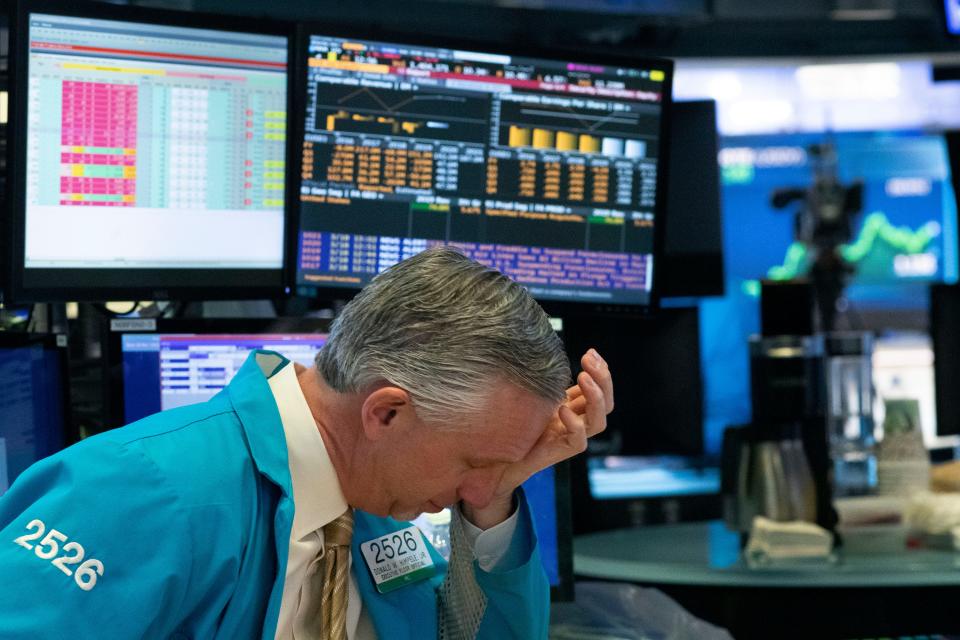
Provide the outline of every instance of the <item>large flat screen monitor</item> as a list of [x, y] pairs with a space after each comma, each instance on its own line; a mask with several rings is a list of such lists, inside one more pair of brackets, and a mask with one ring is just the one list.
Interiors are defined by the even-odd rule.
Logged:
[[[209, 399], [227, 384], [253, 349], [267, 349], [276, 351], [293, 361], [312, 367], [316, 354], [326, 341], [328, 321], [290, 318], [273, 320], [161, 320], [144, 326], [145, 331], [112, 331], [110, 358], [122, 368], [116, 398], [122, 399], [124, 422], [130, 422], [159, 411]], [[569, 478], [566, 465], [558, 465], [533, 476], [524, 485], [534, 517], [540, 541], [542, 558], [555, 599], [572, 599], [572, 536], [570, 524]], [[419, 522], [429, 538], [431, 523], [426, 517]]]
[[701, 361], [699, 311], [697, 307], [679, 308], [664, 307], [652, 318], [597, 317], [587, 314], [565, 318], [564, 326], [568, 353], [571, 357], [594, 345], [615, 372], [618, 394], [629, 394], [629, 402], [620, 402], [609, 417], [606, 432], [592, 438], [585, 459], [574, 463], [573, 487], [576, 519], [573, 525], [578, 533], [633, 523], [638, 502], [650, 499], [681, 498], [702, 502], [706, 509], [719, 492], [720, 478], [716, 454], [710, 450], [705, 431], [703, 371]]
[[310, 289], [357, 289], [390, 265], [435, 244], [452, 244], [474, 259], [496, 267], [524, 285], [540, 300], [647, 306], [653, 301], [655, 258], [661, 226], [665, 107], [671, 93], [672, 65], [665, 60], [598, 60], [586, 55], [556, 58], [385, 37], [344, 37], [327, 29], [309, 28], [302, 33], [298, 62], [303, 64], [298, 136], [301, 140], [299, 228], [296, 238], [296, 285]]
[[25, 301], [191, 297], [218, 298], [260, 297], [282, 291], [284, 265], [286, 136], [288, 106], [287, 65], [290, 38], [284, 27], [258, 21], [205, 18], [187, 13], [133, 10], [129, 7], [21, 2], [11, 29], [14, 84], [12, 111], [12, 298]]
[[77, 438], [71, 433], [70, 421], [66, 336], [40, 335], [0, 331], [0, 495], [2, 495], [21, 473], [32, 464], [59, 451]]
[[615, 373], [617, 389], [629, 394], [629, 401], [619, 403], [609, 418], [606, 431], [591, 439], [592, 451], [602, 444], [605, 454], [629, 456], [701, 456], [705, 451], [703, 425], [703, 393], [698, 308], [662, 308], [653, 318], [633, 319], [616, 317], [572, 316], [564, 319], [567, 352], [572, 361], [592, 346], [598, 350]]

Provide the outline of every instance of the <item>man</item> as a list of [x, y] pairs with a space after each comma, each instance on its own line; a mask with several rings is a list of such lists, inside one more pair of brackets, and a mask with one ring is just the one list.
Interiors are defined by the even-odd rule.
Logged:
[[[312, 369], [298, 368], [277, 353], [254, 352], [226, 389], [208, 402], [165, 412], [87, 440], [30, 468], [0, 501], [0, 563], [5, 579], [0, 587], [0, 635], [5, 638], [546, 638], [548, 589], [521, 483], [534, 473], [585, 449], [586, 438], [602, 430], [613, 400], [610, 372], [594, 350], [584, 356], [577, 386], [564, 390], [571, 374], [563, 350], [544, 313], [521, 286], [451, 250], [438, 247], [385, 271], [345, 307]], [[397, 520], [455, 505], [449, 568], [422, 537]]]

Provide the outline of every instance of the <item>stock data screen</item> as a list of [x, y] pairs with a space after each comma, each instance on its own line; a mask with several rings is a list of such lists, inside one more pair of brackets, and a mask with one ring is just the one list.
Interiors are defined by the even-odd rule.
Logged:
[[39, 14], [29, 15], [25, 268], [193, 268], [280, 269], [283, 257], [284, 176], [288, 46], [286, 37]]
[[130, 333], [121, 336], [123, 369], [124, 419], [129, 423], [157, 412], [208, 400], [225, 387], [242, 366], [251, 351], [259, 349], [275, 351], [292, 361], [311, 367], [317, 353], [326, 341], [327, 334], [176, 334]]
[[665, 68], [622, 68], [313, 35], [309, 37], [297, 279], [298, 285], [358, 288], [388, 266], [436, 244], [447, 244], [510, 275], [541, 299], [648, 304], [653, 270], [653, 247], [662, 102], [669, 79]]

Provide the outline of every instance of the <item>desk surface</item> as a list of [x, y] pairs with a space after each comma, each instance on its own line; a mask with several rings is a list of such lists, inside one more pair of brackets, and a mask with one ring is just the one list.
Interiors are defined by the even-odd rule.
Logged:
[[706, 522], [624, 529], [580, 536], [574, 539], [574, 570], [577, 576], [657, 584], [740, 587], [839, 588], [936, 586], [960, 586], [960, 553], [932, 550], [907, 550], [886, 553], [840, 552], [838, 563], [788, 568], [781, 567], [749, 568], [740, 556], [738, 535], [725, 529], [723, 522]]

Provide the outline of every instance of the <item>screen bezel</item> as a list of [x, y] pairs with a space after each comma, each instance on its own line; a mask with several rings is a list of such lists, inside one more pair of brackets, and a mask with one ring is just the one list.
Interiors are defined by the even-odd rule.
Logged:
[[[494, 53], [516, 56], [558, 60], [565, 59], [611, 66], [633, 67], [656, 66], [665, 72], [659, 139], [660, 156], [658, 166], [653, 247], [653, 279], [648, 304], [544, 299], [537, 298], [538, 303], [551, 315], [586, 312], [648, 316], [658, 307], [660, 298], [659, 273], [665, 237], [667, 184], [669, 161], [669, 129], [671, 114], [674, 63], [669, 59], [650, 57], [629, 57], [557, 48], [544, 48], [514, 43], [507, 44], [441, 36], [434, 37], [377, 27], [363, 29], [341, 23], [305, 21], [298, 24], [294, 57], [288, 68], [295, 76], [291, 84], [294, 90], [294, 103], [297, 115], [305, 112], [307, 87], [306, 76], [310, 35], [320, 34], [340, 37]], [[296, 282], [298, 262], [298, 239], [302, 209], [299, 198], [300, 180], [298, 176], [289, 181], [287, 195], [291, 210], [287, 250], [289, 265], [287, 287], [299, 294], [323, 300], [340, 300], [352, 298], [360, 288], [303, 285]], [[290, 136], [294, 139], [293, 152], [298, 159], [291, 166], [299, 166], [305, 124], [302, 117], [288, 124]]]
[[[29, 62], [29, 16], [33, 13], [45, 13], [70, 17], [112, 20], [283, 36], [287, 38], [287, 135], [285, 154], [288, 169], [293, 158], [294, 139], [290, 132], [293, 111], [290, 62], [295, 54], [295, 31], [292, 23], [189, 12], [169, 11], [109, 4], [108, 14], [102, 4], [56, 0], [20, 0], [12, 4], [10, 16], [11, 88], [8, 157], [8, 222], [4, 230], [10, 244], [7, 268], [9, 274], [8, 295], [16, 302], [77, 301], [103, 301], [121, 299], [181, 299], [185, 300], [216, 299], [256, 299], [278, 297], [285, 292], [286, 270], [290, 262], [286, 252], [290, 221], [290, 202], [284, 199], [283, 260], [277, 269], [226, 269], [204, 268], [164, 269], [100, 269], [26, 269], [25, 263], [26, 184], [25, 179], [28, 68]], [[34, 271], [50, 271], [43, 277], [47, 282], [56, 277], [56, 284], [27, 284], [26, 279]], [[289, 169], [284, 182], [290, 183]]]
[[104, 413], [107, 429], [126, 425], [125, 415], [122, 336], [127, 334], [243, 334], [292, 333], [328, 333], [332, 320], [324, 318], [296, 317], [278, 317], [274, 318], [167, 318], [115, 319], [105, 320], [103, 327], [103, 347]]

